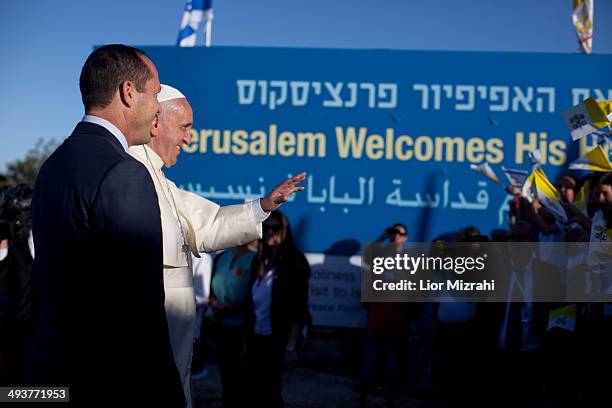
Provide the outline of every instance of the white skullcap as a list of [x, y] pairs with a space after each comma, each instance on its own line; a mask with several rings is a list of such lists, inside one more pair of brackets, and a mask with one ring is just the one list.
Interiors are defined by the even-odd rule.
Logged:
[[158, 102], [161, 103], [174, 99], [186, 98], [180, 91], [175, 88], [172, 87], [164, 84], [161, 84], [161, 90], [157, 96]]

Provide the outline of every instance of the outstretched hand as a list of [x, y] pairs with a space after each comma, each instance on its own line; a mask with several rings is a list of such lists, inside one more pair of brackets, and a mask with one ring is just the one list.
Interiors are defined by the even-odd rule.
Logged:
[[277, 209], [285, 202], [286, 202], [293, 193], [304, 190], [304, 186], [298, 186], [297, 183], [303, 182], [306, 178], [306, 173], [303, 172], [295, 176], [289, 178], [272, 189], [265, 197], [260, 200], [260, 205], [264, 211], [269, 212]]

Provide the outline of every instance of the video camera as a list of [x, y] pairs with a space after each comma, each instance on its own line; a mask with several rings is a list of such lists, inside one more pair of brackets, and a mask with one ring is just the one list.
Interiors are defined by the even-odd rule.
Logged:
[[6, 188], [0, 192], [0, 240], [9, 239], [12, 235], [19, 238], [27, 237], [31, 228], [31, 206], [33, 191], [32, 187], [23, 184], [12, 187]]

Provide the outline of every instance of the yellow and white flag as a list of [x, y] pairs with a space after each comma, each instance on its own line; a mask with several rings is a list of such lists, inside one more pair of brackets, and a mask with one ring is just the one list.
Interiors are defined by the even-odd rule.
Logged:
[[570, 130], [572, 139], [575, 141], [589, 134], [609, 130], [612, 118], [612, 101], [607, 100], [597, 102], [593, 97], [589, 97], [584, 101], [577, 105], [567, 110], [563, 111], [563, 116]]
[[575, 170], [585, 170], [601, 172], [607, 172], [612, 171], [612, 165], [605, 150], [602, 145], [597, 145], [597, 146], [570, 164], [568, 169]]
[[593, 20], [594, 7], [593, 6], [594, 0], [573, 0], [572, 20], [576, 30], [580, 47], [583, 52], [588, 54], [592, 53]]
[[499, 179], [487, 162], [482, 163], [484, 164], [478, 165], [472, 164], [470, 165], [470, 169], [477, 172], [481, 174], [487, 178], [499, 184], [501, 184], [501, 183]]
[[560, 194], [554, 185], [550, 182], [541, 168], [537, 167], [527, 179], [523, 187], [522, 192], [525, 197], [534, 196], [538, 198], [543, 206], [553, 214], [557, 220], [566, 223], [567, 221], [567, 215], [560, 201]]

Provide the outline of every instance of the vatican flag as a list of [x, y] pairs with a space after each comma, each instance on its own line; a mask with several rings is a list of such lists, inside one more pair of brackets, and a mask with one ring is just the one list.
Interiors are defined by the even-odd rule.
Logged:
[[570, 304], [560, 308], [554, 309], [549, 312], [547, 330], [548, 331], [556, 327], [570, 331], [574, 331], [576, 326], [577, 304]]
[[543, 206], [553, 214], [557, 220], [566, 223], [567, 221], [567, 216], [563, 207], [560, 201], [560, 194], [556, 188], [548, 179], [540, 167], [537, 167], [527, 179], [523, 187], [523, 195], [527, 197], [534, 196], [538, 198]]
[[574, 141], [578, 140], [587, 135], [594, 133], [599, 133], [609, 131], [612, 118], [612, 101], [607, 100], [597, 102], [592, 96], [581, 103], [563, 112], [563, 116], [570, 130], [571, 136]]
[[612, 166], [607, 153], [602, 145], [597, 145], [597, 146], [570, 164], [568, 169], [575, 170], [587, 170], [601, 172], [607, 172], [612, 171]]
[[593, 3], [594, 0], [573, 0], [573, 5], [572, 20], [575, 27], [578, 40], [581, 50], [585, 53], [590, 54], [592, 50], [593, 22], [593, 14], [594, 10]]
[[484, 162], [484, 163], [480, 165], [476, 165], [472, 164], [470, 165], [470, 169], [477, 172], [481, 174], [487, 178], [499, 184], [501, 184], [501, 183], [499, 179], [487, 162]]

